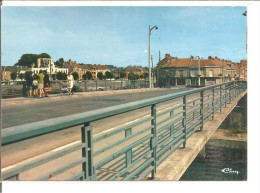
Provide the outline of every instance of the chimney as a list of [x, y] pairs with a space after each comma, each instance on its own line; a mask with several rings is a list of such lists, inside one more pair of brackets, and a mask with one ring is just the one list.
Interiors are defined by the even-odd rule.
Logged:
[[169, 54], [165, 54], [165, 59], [167, 59], [171, 58], [171, 55]]

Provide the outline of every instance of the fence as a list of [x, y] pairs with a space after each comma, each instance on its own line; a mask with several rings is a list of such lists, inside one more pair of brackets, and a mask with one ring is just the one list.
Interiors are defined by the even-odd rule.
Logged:
[[[214, 115], [234, 99], [247, 88], [247, 81], [234, 81], [180, 92], [106, 108], [97, 110], [48, 120], [48, 122], [39, 122], [23, 125], [2, 130], [2, 146], [6, 145], [52, 132], [83, 124], [81, 128], [81, 142], [72, 144], [68, 147], [55, 151], [44, 157], [2, 172], [2, 176], [3, 180], [19, 180], [19, 175], [33, 168], [41, 166], [56, 159], [62, 158], [62, 165], [49, 171], [47, 165], [43, 171], [45, 172], [33, 180], [51, 180], [60, 175], [61, 176], [55, 179], [62, 180], [141, 180], [147, 177], [155, 178], [158, 165], [164, 161], [173, 151], [182, 146], [185, 148], [187, 139], [196, 131], [203, 131], [203, 126], [206, 121], [210, 119], [214, 119]], [[125, 113], [129, 114], [139, 109], [143, 109], [148, 107], [150, 113], [135, 120], [121, 126], [104, 131], [93, 135], [92, 122]], [[69, 155], [70, 159], [70, 163], [65, 162], [63, 157]], [[67, 175], [62, 176], [63, 173], [72, 169], [69, 176]]]
[[[143, 80], [129, 80], [120, 79], [116, 80], [76, 80], [74, 86], [74, 92], [85, 92], [94, 91], [113, 90], [132, 89], [149, 88], [149, 81]], [[28, 94], [29, 86], [27, 86], [26, 81], [4, 81], [6, 82], [2, 82], [2, 94], [3, 98], [22, 96], [28, 96]], [[49, 82], [52, 89], [52, 93], [55, 94], [59, 94], [66, 93], [67, 91], [67, 85], [66, 80], [53, 80]]]
[[4, 96], [6, 98], [12, 97], [23, 96], [23, 87], [24, 81], [1, 81], [2, 87], [2, 96]]

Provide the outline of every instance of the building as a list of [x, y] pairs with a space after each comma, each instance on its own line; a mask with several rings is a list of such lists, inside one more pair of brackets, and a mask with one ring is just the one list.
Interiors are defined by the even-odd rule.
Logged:
[[[18, 74], [21, 70], [21, 67], [13, 66], [1, 66], [1, 80], [4, 81], [11, 81], [11, 73], [13, 72], [17, 72]], [[18, 77], [17, 78], [18, 80]]]
[[157, 73], [157, 81], [160, 86], [164, 86], [169, 85], [173, 86], [180, 85], [205, 85], [216, 84], [234, 79], [238, 79], [242, 77], [241, 68], [245, 73], [246, 69], [245, 65], [242, 66], [240, 63], [233, 63], [228, 60], [222, 60], [217, 57], [212, 57], [210, 56], [206, 59], [198, 59], [192, 56], [189, 58], [181, 58], [173, 57], [169, 54], [166, 54], [164, 59], [159, 62], [156, 67]]
[[69, 60], [69, 61], [64, 63], [64, 67], [68, 68], [70, 72], [77, 72], [79, 75], [79, 79], [83, 79], [83, 74], [84, 74], [88, 71], [90, 71], [92, 75], [92, 78], [95, 79], [97, 78], [97, 74], [100, 72], [102, 72], [105, 76], [105, 72], [108, 71], [110, 71], [107, 66], [98, 64], [99, 65], [95, 64], [94, 65], [90, 64], [79, 64], [74, 61]]
[[40, 70], [45, 71], [46, 71], [48, 75], [58, 74], [56, 73], [60, 72], [68, 74], [68, 69], [66, 68], [60, 68], [54, 65], [53, 59], [49, 58], [38, 58], [36, 64], [32, 64], [32, 67], [17, 66], [18, 70], [18, 73], [25, 73], [27, 71], [31, 71], [33, 75], [41, 73], [40, 72]]
[[11, 79], [11, 74], [12, 72], [8, 70], [4, 70], [3, 69], [2, 74], [1, 80], [4, 81], [10, 81]]
[[138, 75], [141, 76], [143, 74], [148, 73], [148, 71], [145, 67], [137, 66], [129, 66], [125, 68], [126, 72], [126, 79], [128, 79], [128, 77], [129, 73], [133, 73]]
[[45, 71], [43, 70], [47, 71], [47, 74], [57, 74], [59, 72], [68, 74], [68, 69], [66, 68], [62, 68], [56, 67], [53, 61], [53, 59], [49, 58], [38, 58], [37, 60], [37, 64], [35, 65], [30, 69], [33, 73], [34, 74], [39, 74], [39, 72], [40, 70]]

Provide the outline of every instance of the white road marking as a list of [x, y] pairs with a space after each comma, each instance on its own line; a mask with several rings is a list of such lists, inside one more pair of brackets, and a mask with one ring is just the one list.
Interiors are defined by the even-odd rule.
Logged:
[[59, 151], [63, 149], [73, 145], [81, 142], [80, 140], [73, 142], [65, 145], [52, 150], [50, 151], [54, 152]]
[[[140, 119], [151, 116], [149, 115], [150, 114], [146, 115], [138, 119], [136, 119], [132, 121], [125, 123], [123, 125], [112, 128], [109, 129], [94, 135], [93, 137], [98, 136], [96, 135], [101, 135], [101, 134], [109, 132], [125, 125], [127, 125], [140, 120]], [[13, 165], [11, 165], [1, 169], [2, 172], [5, 172], [6, 171], [14, 168], [29, 160], [33, 159], [39, 156], [38, 154], [37, 156], [30, 158], [26, 160], [24, 160], [21, 162], [17, 163]], [[54, 152], [59, 151], [73, 145], [82, 142], [79, 140], [74, 142], [73, 142], [57, 148], [50, 151], [48, 152]], [[166, 110], [170, 108], [171, 108], [173, 107], [168, 107], [164, 109], [163, 109], [157, 112], [161, 112]], [[176, 106], [175, 104], [174, 106]], [[48, 153], [47, 151], [46, 153]]]

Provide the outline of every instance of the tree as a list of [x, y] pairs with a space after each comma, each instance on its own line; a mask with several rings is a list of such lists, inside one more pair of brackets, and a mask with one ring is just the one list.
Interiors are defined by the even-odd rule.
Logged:
[[106, 71], [105, 74], [105, 76], [109, 79], [110, 79], [110, 75], [111, 77], [110, 73], [111, 75], [110, 71]]
[[147, 79], [149, 74], [147, 73], [143, 73], [144, 77], [144, 79]]
[[16, 64], [14, 65], [17, 66], [22, 66], [31, 67], [32, 64], [37, 62], [37, 55], [35, 54], [23, 54]]
[[135, 78], [135, 74], [131, 72], [128, 74], [128, 79], [130, 80], [134, 80]]
[[56, 74], [56, 78], [59, 80], [66, 80], [67, 78], [67, 74], [65, 73], [59, 72]]
[[122, 71], [120, 71], [120, 78], [126, 78], [126, 72]]
[[93, 79], [92, 78], [92, 73], [89, 71], [87, 71], [86, 74], [86, 78], [89, 80]]
[[97, 76], [101, 81], [103, 78], [103, 73], [102, 72], [99, 72], [98, 71]]
[[108, 71], [106, 71], [105, 74], [107, 79], [111, 79], [115, 77], [114, 76], [112, 72]]
[[11, 75], [10, 75], [12, 80], [16, 80], [17, 76], [17, 72], [12, 72]]
[[79, 74], [77, 72], [73, 72], [72, 75], [74, 79], [74, 80], [78, 80], [79, 78]]
[[38, 55], [37, 54], [37, 58], [50, 58], [52, 57], [48, 54], [46, 53], [42, 53]]
[[137, 80], [141, 77], [137, 74], [135, 74], [134, 77], [135, 80]]
[[55, 62], [55, 65], [59, 67], [63, 67], [64, 60], [65, 59], [61, 58]]
[[144, 79], [144, 74], [141, 74], [140, 77], [142, 79]]
[[18, 73], [18, 77], [22, 80], [25, 78], [25, 74], [24, 73], [20, 73], [19, 75]]
[[37, 59], [40, 58], [51, 58], [51, 56], [50, 55], [46, 53], [42, 53], [38, 55], [36, 54], [26, 53], [28, 54], [23, 54], [16, 64], [14, 65], [17, 66], [24, 66], [31, 67], [33, 63], [37, 63]]
[[87, 77], [86, 73], [82, 75], [83, 79], [86, 80], [87, 78]]

